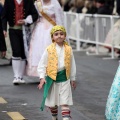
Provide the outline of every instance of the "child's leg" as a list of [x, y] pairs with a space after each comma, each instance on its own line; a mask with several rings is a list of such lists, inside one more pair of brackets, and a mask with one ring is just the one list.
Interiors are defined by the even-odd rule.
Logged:
[[52, 115], [52, 120], [57, 120], [58, 110], [58, 106], [54, 106], [56, 107], [49, 107]]
[[64, 120], [69, 120], [70, 116], [70, 110], [68, 105], [62, 105], [61, 108], [61, 112], [63, 119]]

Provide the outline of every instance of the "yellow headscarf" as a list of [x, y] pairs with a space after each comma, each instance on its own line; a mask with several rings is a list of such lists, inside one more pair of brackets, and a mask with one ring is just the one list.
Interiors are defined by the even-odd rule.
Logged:
[[[55, 26], [51, 29], [50, 35], [51, 33], [51, 39], [53, 35], [56, 31], [61, 31], [65, 33], [66, 36], [66, 31], [64, 27], [65, 26], [57, 25]], [[53, 41], [53, 40], [52, 39], [52, 41]]]

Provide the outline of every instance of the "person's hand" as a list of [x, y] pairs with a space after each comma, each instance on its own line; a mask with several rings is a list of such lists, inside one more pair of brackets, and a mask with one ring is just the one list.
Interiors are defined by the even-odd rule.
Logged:
[[7, 37], [7, 32], [5, 30], [3, 31], [4, 37]]
[[24, 25], [25, 24], [25, 20], [18, 20], [17, 23], [19, 25]]
[[47, 82], [46, 81], [43, 77], [41, 80], [40, 78], [40, 82], [38, 86], [39, 89], [42, 89], [43, 85]]
[[76, 81], [71, 81], [71, 85], [74, 90], [76, 89]]
[[5, 57], [6, 55], [6, 51], [2, 51], [1, 54], [2, 57]]

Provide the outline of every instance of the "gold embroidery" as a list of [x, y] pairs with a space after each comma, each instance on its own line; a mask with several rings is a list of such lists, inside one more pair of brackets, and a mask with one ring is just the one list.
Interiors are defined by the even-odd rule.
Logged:
[[38, 8], [39, 11], [43, 17], [47, 20], [54, 26], [56, 25], [55, 21], [51, 20], [53, 19], [43, 11], [42, 6], [41, 0], [40, 0], [36, 2], [36, 4]]
[[[48, 53], [48, 60], [47, 71], [46, 71], [48, 76], [52, 78], [54, 80], [56, 80], [57, 73], [58, 67], [58, 61], [57, 52], [55, 47], [55, 43], [53, 43], [49, 46], [48, 47], [47, 49]], [[70, 75], [71, 61], [71, 47], [68, 45], [64, 44], [65, 50], [64, 55], [65, 53], [64, 57], [65, 56], [64, 60], [66, 71], [66, 75], [68, 80]]]

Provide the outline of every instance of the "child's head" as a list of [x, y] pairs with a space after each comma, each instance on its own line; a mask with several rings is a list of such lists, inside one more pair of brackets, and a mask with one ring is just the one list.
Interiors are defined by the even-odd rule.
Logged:
[[66, 38], [66, 31], [64, 27], [59, 25], [57, 25], [53, 27], [50, 33], [51, 33], [52, 42], [56, 42], [56, 43], [60, 44], [64, 42]]

